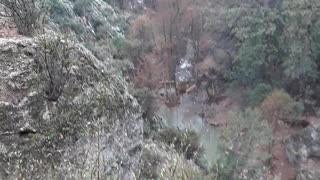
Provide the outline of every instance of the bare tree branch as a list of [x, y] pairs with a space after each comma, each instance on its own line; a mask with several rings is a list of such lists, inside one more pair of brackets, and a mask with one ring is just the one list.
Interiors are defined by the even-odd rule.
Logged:
[[19, 33], [23, 35], [30, 36], [32, 36], [39, 27], [40, 25], [38, 19], [41, 18], [41, 13], [42, 13], [38, 8], [35, 0], [1, 0], [0, 5], [4, 6], [4, 13], [0, 13], [1, 18], [2, 17], [11, 17], [14, 21], [16, 24]]

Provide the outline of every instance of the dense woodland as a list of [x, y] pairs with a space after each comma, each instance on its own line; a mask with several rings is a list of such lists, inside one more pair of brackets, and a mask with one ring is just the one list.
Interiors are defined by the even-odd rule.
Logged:
[[[194, 63], [201, 61], [211, 52], [219, 48], [224, 49], [231, 58], [226, 58], [225, 69], [221, 72], [209, 72], [213, 73], [220, 73], [219, 76], [226, 84], [244, 87], [253, 94], [262, 93], [258, 91], [266, 91], [274, 89], [284, 89], [293, 97], [301, 101], [316, 100], [317, 89], [318, 51], [319, 32], [318, 27], [318, 3], [311, 1], [239, 1], [221, 1], [217, 2], [211, 1], [196, 2], [192, 1], [161, 1], [157, 3], [155, 12], [148, 12], [138, 17], [133, 22], [129, 35], [130, 39], [142, 41], [138, 50], [139, 54], [127, 54], [135, 61], [147, 61], [141, 65], [141, 71], [152, 71], [148, 73], [159, 73], [157, 71], [142, 67], [153, 61], [157, 61], [156, 65], [173, 63], [172, 65], [153, 68], [169, 72], [161, 74], [169, 76], [162, 78], [173, 79], [171, 68], [176, 64], [175, 60], [182, 55], [188, 38], [192, 40], [195, 51]], [[147, 81], [155, 81], [160, 77], [156, 74], [152, 75]], [[152, 82], [145, 82], [145, 86], [152, 88]], [[315, 111], [311, 103], [307, 111]]]
[[[204, 160], [200, 158], [201, 150], [196, 134], [190, 132], [186, 135], [174, 129], [168, 129], [153, 138], [160, 138], [168, 144], [175, 144], [176, 150], [195, 162], [208, 175], [214, 174], [215, 179], [266, 179], [272, 171], [277, 166], [273, 164], [273, 148], [276, 143], [275, 139], [282, 123], [296, 131], [308, 126], [311, 122], [307, 121], [307, 117], [320, 117], [320, 0], [146, 0], [142, 1], [130, 0], [103, 0], [115, 8], [117, 12], [125, 15], [115, 19], [108, 19], [110, 12], [104, 11], [101, 17], [89, 15], [92, 10], [91, 0], [70, 0], [74, 4], [72, 13], [66, 10], [59, 0], [52, 0], [41, 2], [30, 0], [1, 0], [0, 3], [6, 7], [5, 15], [13, 18], [21, 35], [30, 36], [45, 32], [50, 27], [67, 37], [85, 45], [101, 62], [108, 58], [113, 59], [111, 65], [115, 72], [124, 76], [132, 88], [132, 92], [143, 107], [145, 124], [152, 126], [152, 121], [156, 113], [155, 101], [159, 100], [156, 95], [170, 83], [174, 85], [174, 98], [166, 94], [164, 102], [172, 107], [180, 105], [178, 98], [188, 92], [193, 85], [198, 91], [205, 90], [207, 97], [206, 106], [217, 104], [225, 98], [239, 99], [239, 110], [231, 113], [226, 126], [218, 127], [221, 134], [221, 158], [208, 167], [208, 159]], [[177, 81], [176, 73], [181, 59], [189, 57], [193, 68], [191, 80], [184, 82]], [[145, 131], [145, 138], [152, 137]], [[112, 57], [105, 54], [111, 51]], [[117, 27], [113, 29], [109, 22]], [[81, 22], [75, 20], [76, 16]]]

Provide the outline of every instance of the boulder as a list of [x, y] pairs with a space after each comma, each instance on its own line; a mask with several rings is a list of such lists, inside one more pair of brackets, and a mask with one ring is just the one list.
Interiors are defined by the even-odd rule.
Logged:
[[314, 124], [302, 130], [296, 134], [287, 139], [287, 153], [289, 160], [296, 168], [298, 172], [296, 180], [320, 180], [320, 124]]

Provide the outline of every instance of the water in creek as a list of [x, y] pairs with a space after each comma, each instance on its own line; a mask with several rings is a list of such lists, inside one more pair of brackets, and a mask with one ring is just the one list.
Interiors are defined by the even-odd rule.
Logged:
[[208, 124], [207, 124], [206, 120], [202, 118], [200, 114], [203, 112], [203, 108], [204, 104], [200, 101], [196, 101], [192, 95], [181, 95], [180, 105], [176, 106], [177, 107], [170, 108], [164, 105], [159, 108], [159, 114], [163, 117], [168, 121], [169, 126], [176, 128], [183, 129], [187, 129], [185, 128], [192, 129], [200, 135], [200, 142], [204, 149], [205, 153], [205, 157], [208, 163], [215, 162], [219, 157], [219, 151], [218, 147], [219, 143], [219, 133], [217, 129], [215, 129]]
[[[205, 151], [204, 155], [210, 166], [210, 162], [215, 162], [219, 157], [219, 134], [218, 130], [210, 126], [207, 122], [202, 116], [205, 104], [207, 98], [203, 95], [207, 93], [203, 93], [199, 92], [194, 94], [186, 94], [180, 97], [180, 103], [178, 106], [170, 108], [164, 105], [160, 106], [159, 110], [159, 114], [163, 117], [168, 121], [169, 126], [176, 128], [183, 129], [187, 128], [196, 131], [200, 136], [200, 142]], [[192, 61], [194, 58], [194, 51], [192, 41], [189, 39], [186, 48], [186, 53], [184, 57], [180, 59], [179, 63], [176, 69], [176, 79], [178, 83], [184, 82], [188, 82], [193, 79], [193, 66]]]

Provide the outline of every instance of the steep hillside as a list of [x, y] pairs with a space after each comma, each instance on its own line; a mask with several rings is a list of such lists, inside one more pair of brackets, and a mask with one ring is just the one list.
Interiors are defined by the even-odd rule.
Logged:
[[211, 179], [224, 180], [319, 180], [319, 142], [320, 98], [319, 94], [320, 50], [320, 26], [319, 1], [281, 0], [256, 0], [250, 1], [234, 0], [14, 0], [0, 0], [0, 179], [95, 179], [148, 180], [153, 179], [178, 180], [182, 179], [193, 180]]
[[[193, 141], [195, 134], [188, 139], [182, 131], [176, 131], [165, 139], [159, 132], [170, 132], [163, 119], [158, 116], [152, 116], [153, 120], [149, 122], [137, 100], [129, 93], [128, 84], [122, 75], [128, 64], [121, 58], [128, 24], [131, 14], [101, 0], [87, 1], [51, 0], [45, 5], [43, 9], [38, 5], [30, 12], [28, 8], [34, 1], [24, 1], [31, 4], [25, 4], [26, 11], [18, 11], [25, 15], [36, 11], [48, 9], [48, 16], [39, 16], [39, 21], [43, 20], [39, 29], [32, 25], [27, 27], [35, 28], [33, 33], [22, 34], [17, 23], [25, 22], [13, 15], [5, 18], [0, 17], [0, 32], [2, 32], [0, 42], [0, 179], [122, 179], [126, 180], [137, 179], [201, 179], [208, 178], [203, 171], [192, 159], [183, 153], [188, 152], [190, 156], [194, 156], [199, 149], [198, 144]], [[1, 6], [1, 13], [10, 13], [10, 11]], [[173, 143], [180, 143], [180, 149], [173, 147]], [[191, 142], [194, 149], [188, 150]], [[146, 128], [150, 136], [146, 138]]]

